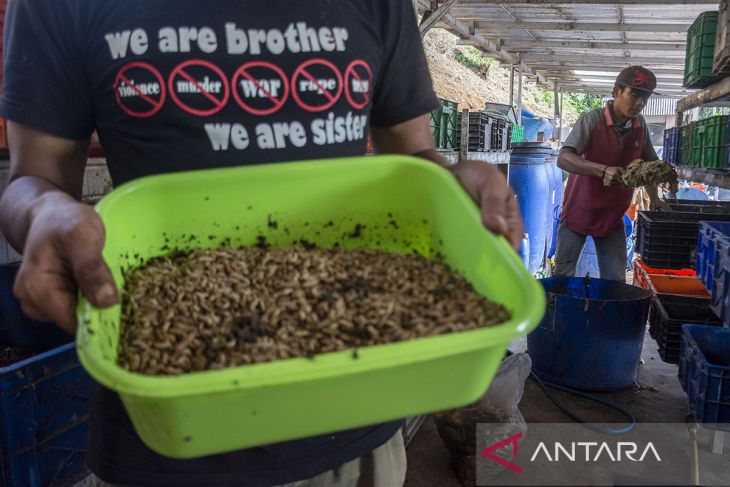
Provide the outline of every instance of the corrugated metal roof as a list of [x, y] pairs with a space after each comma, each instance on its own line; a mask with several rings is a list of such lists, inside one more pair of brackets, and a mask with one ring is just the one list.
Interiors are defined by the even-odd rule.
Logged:
[[[641, 113], [645, 116], [665, 116], [674, 115], [676, 112], [677, 104], [680, 98], [676, 98], [659, 96], [652, 96], [648, 101], [647, 105], [644, 108]], [[612, 99], [612, 97], [603, 97], [603, 104]]]
[[[676, 97], [689, 95], [682, 87], [687, 29], [702, 12], [719, 9], [717, 0], [565, 0], [561, 2], [531, 0], [440, 0], [413, 0], [421, 15], [431, 11], [433, 5], [453, 4], [437, 25], [451, 31], [462, 39], [461, 43], [474, 45], [503, 63], [521, 66], [526, 75], [538, 78], [539, 83], [570, 92], [587, 92], [609, 95], [613, 81], [607, 73], [617, 71], [626, 66], [640, 64], [656, 71], [658, 82], [657, 91]], [[602, 71], [598, 77], [581, 74], [578, 70], [593, 70]]]

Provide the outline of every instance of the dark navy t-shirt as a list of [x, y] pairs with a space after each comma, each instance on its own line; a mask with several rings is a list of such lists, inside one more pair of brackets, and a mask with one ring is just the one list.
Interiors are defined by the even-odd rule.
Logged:
[[[391, 126], [427, 113], [437, 106], [410, 0], [123, 0], [15, 0], [10, 2], [5, 22], [5, 53], [4, 91], [0, 104], [0, 114], [11, 120], [69, 139], [86, 139], [96, 129], [106, 153], [108, 166], [115, 185], [149, 174], [236, 165], [360, 155], [364, 154], [369, 126]], [[121, 484], [194, 486], [213, 485], [273, 485], [308, 478], [365, 454], [385, 442], [400, 427], [398, 422], [193, 460], [172, 460], [153, 453], [139, 440], [117, 395], [103, 388], [92, 400], [92, 433], [88, 460], [93, 471], [105, 481]]]

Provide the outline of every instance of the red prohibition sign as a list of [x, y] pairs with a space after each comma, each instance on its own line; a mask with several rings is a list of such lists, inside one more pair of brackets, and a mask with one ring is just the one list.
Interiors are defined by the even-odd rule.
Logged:
[[[372, 90], [373, 75], [370, 67], [364, 60], [356, 59], [350, 63], [345, 72], [344, 78], [345, 90], [345, 96], [349, 104], [356, 109], [362, 109], [369, 103]], [[367, 79], [369, 83], [368, 91], [360, 94], [365, 98], [361, 103], [356, 102], [351, 91], [350, 77], [352, 77], [359, 82], [363, 81], [362, 77], [357, 72], [355, 69], [356, 66], [362, 66], [367, 72]]]
[[[171, 97], [178, 106], [185, 111], [194, 115], [203, 116], [208, 116], [216, 113], [222, 109], [228, 101], [230, 95], [230, 91], [228, 81], [222, 70], [212, 63], [202, 60], [190, 60], [182, 63], [175, 68], [171, 73], [168, 80], [168, 87]], [[213, 103], [213, 107], [209, 109], [199, 109], [188, 106], [179, 99], [174, 89], [174, 80], [178, 75], [185, 79], [196, 87], [202, 95]], [[222, 83], [224, 92], [222, 100], [217, 98], [203, 89], [203, 88], [191, 75], [183, 70], [190, 66], [201, 66], [209, 69], [219, 76]]]
[[[237, 69], [232, 79], [231, 84], [233, 88], [233, 96], [236, 101], [243, 109], [252, 114], [261, 116], [275, 113], [283, 106], [287, 99], [289, 94], [289, 81], [284, 71], [274, 64], [264, 61], [253, 61], [244, 64]], [[259, 108], [253, 107], [243, 101], [238, 92], [238, 82], [241, 77], [246, 78], [272, 102], [273, 106], [268, 108]], [[283, 89], [281, 96], [277, 98], [274, 96], [262, 86], [258, 82], [247, 70], [256, 67], [271, 69], [281, 78]]]
[[[324, 59], [311, 59], [301, 64], [296, 70], [292, 78], [292, 96], [300, 107], [306, 111], [315, 112], [319, 112], [327, 109], [334, 105], [342, 94], [343, 89], [342, 76], [337, 67], [332, 63]], [[301, 75], [315, 84], [322, 92], [327, 101], [324, 105], [312, 105], [305, 102], [301, 99], [296, 88], [296, 82]], [[332, 70], [336, 77], [338, 86], [335, 94], [333, 94], [320, 85], [316, 78], [304, 69], [312, 65], [322, 65]]]
[[[164, 79], [158, 70], [150, 64], [142, 62], [131, 62], [120, 69], [115, 80], [113, 87], [116, 100], [120, 107], [129, 115], [134, 117], [143, 118], [151, 117], [161, 109], [164, 103], [166, 95]], [[158, 80], [160, 89], [160, 99], [156, 100], [145, 94], [138, 88], [135, 85], [125, 74], [128, 70], [134, 68], [143, 69], [148, 71]], [[150, 110], [144, 111], [138, 111], [132, 110], [123, 104], [118, 90], [120, 83], [123, 83], [136, 92], [140, 98], [151, 105]]]

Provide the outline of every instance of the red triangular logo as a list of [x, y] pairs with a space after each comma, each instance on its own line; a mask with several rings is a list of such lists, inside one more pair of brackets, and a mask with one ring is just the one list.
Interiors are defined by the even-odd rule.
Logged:
[[523, 433], [519, 433], [515, 435], [492, 445], [482, 450], [481, 454], [486, 458], [494, 461], [521, 474], [522, 472], [522, 468], [492, 453], [493, 452], [503, 447], [511, 444], [513, 448], [511, 461], [515, 459], [518, 452], [518, 443], [521, 438], [522, 440]]

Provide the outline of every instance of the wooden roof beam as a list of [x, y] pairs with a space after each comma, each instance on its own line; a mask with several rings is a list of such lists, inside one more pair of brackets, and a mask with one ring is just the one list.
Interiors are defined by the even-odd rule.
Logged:
[[498, 43], [484, 38], [478, 34], [473, 33], [474, 31], [465, 23], [457, 19], [452, 14], [446, 14], [441, 21], [446, 24], [459, 36], [474, 41], [476, 47], [492, 55], [503, 63], [520, 66], [522, 74], [531, 75], [536, 77], [539, 83], [545, 84], [552, 88], [553, 85], [551, 81], [535, 71], [515, 55], [501, 48]]
[[640, 56], [625, 58], [627, 57], [616, 55], [608, 55], [604, 56], [598, 55], [555, 55], [526, 53], [521, 56], [524, 61], [529, 63], [534, 62], [537, 64], [545, 64], [550, 61], [554, 61], [566, 63], [574, 63], [578, 64], [595, 63], [595, 67], [603, 67], [609, 65], [608, 63], [615, 62], [630, 65], [644, 65], [644, 64], [657, 66], [670, 65], [684, 66], [684, 56], [680, 57], [640, 57]]
[[[631, 5], [701, 5], [712, 4], [717, 5], [718, 0], [560, 0], [555, 3], [564, 4], [578, 4], [601, 5], [612, 5], [616, 4]], [[511, 4], [534, 5], [538, 4], [542, 5], [548, 2], [544, 0], [461, 0], [462, 6], [475, 7], [484, 6], [486, 7], [501, 4]]]
[[472, 17], [468, 15], [459, 15], [460, 20], [474, 20], [477, 31], [492, 32], [500, 30], [547, 30], [570, 31], [599, 31], [622, 32], [637, 32], [666, 33], [679, 32], [684, 33], [689, 29], [690, 24], [671, 23], [651, 24], [602, 23], [568, 22], [498, 22], [484, 21], [482, 17]]
[[538, 41], [504, 41], [501, 46], [507, 50], [517, 50], [529, 48], [559, 48], [582, 49], [590, 49], [603, 50], [607, 49], [624, 50], [646, 50], [669, 51], [678, 51], [685, 52], [686, 48], [686, 44], [682, 43], [657, 43], [635, 42], [609, 42], [557, 41], [542, 40]]

